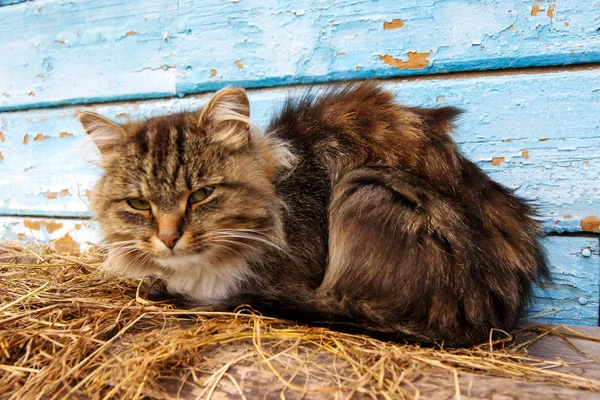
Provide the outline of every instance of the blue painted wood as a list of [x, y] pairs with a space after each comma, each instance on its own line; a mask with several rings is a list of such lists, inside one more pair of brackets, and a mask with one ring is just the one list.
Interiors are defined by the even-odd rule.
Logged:
[[390, 77], [460, 71], [600, 62], [599, 5], [595, 0], [566, 1], [532, 0], [503, 1], [451, 0], [428, 0], [404, 2], [395, 0], [290, 0], [276, 1], [254, 0], [233, 1], [209, 0], [145, 0], [135, 1], [52, 0], [29, 2], [0, 9], [0, 111], [45, 106], [170, 96], [214, 90], [228, 84], [256, 87], [373, 77]]
[[71, 1], [56, 0], [30, 2], [0, 9], [0, 111], [17, 108], [25, 108], [53, 104], [70, 104], [111, 99], [143, 98], [171, 96], [175, 94], [175, 40], [168, 35], [175, 30], [177, 0], [109, 1], [75, 0]]
[[600, 61], [599, 6], [595, 1], [519, 1], [429, 0], [405, 2], [396, 0], [344, 0], [276, 1], [252, 0], [228, 3], [218, 1], [182, 0], [180, 4], [180, 25], [184, 28], [178, 39], [177, 92], [186, 93], [216, 89], [228, 84], [256, 87], [373, 77], [387, 77], [448, 72], [548, 65], [570, 64]]
[[[600, 231], [600, 114], [600, 68], [587, 71], [539, 74], [507, 75], [457, 79], [425, 79], [387, 82], [386, 86], [397, 93], [398, 101], [412, 105], [451, 105], [461, 107], [466, 111], [459, 121], [456, 138], [465, 154], [498, 181], [516, 190], [519, 195], [539, 202], [546, 230], [552, 232]], [[96, 167], [83, 161], [86, 152], [80, 148], [85, 136], [75, 116], [82, 106], [0, 113], [0, 215], [14, 215], [89, 216], [86, 193], [93, 185], [100, 172]], [[206, 96], [110, 104], [84, 108], [96, 111], [118, 121], [199, 107], [207, 100]], [[252, 116], [261, 126], [265, 126], [271, 114], [276, 111], [289, 90], [281, 89], [250, 91]]]
[[83, 251], [88, 250], [91, 245], [98, 244], [100, 236], [100, 231], [97, 223], [89, 220], [71, 219], [33, 218], [5, 217], [0, 217], [0, 242], [14, 242], [23, 245], [50, 245], [56, 251], [64, 252]]
[[21, 3], [28, 1], [34, 1], [32, 0], [0, 0], [0, 7], [6, 6], [13, 5]]
[[569, 324], [598, 325], [599, 292], [600, 280], [600, 258], [597, 238], [573, 237], [555, 237], [545, 238], [544, 243], [548, 253], [554, 282], [535, 289], [535, 302], [530, 308], [529, 315], [533, 321], [540, 321]]
[[[548, 254], [554, 282], [535, 289], [535, 299], [529, 310], [529, 318], [535, 321], [588, 325], [598, 325], [598, 303], [600, 279], [600, 254], [598, 246], [598, 239], [579, 237], [554, 237], [543, 239]], [[20, 243], [49, 244], [59, 251], [67, 252], [88, 249], [90, 243], [97, 243], [100, 236], [97, 223], [85, 220], [69, 219], [48, 219], [9, 217], [0, 217], [0, 240], [12, 240]]]

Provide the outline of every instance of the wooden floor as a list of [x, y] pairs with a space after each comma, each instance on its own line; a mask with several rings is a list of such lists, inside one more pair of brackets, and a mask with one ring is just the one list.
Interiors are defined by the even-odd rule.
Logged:
[[[493, 399], [497, 400], [520, 399], [560, 399], [577, 400], [600, 399], [600, 393], [571, 389], [548, 383], [533, 383], [512, 379], [487, 376], [473, 373], [459, 372], [456, 378], [451, 374], [436, 372], [423, 372], [410, 379], [419, 393], [418, 399], [457, 399], [457, 385], [460, 391], [460, 399]], [[526, 341], [534, 337], [540, 337], [527, 347], [528, 355], [538, 359], [555, 361], [559, 359], [565, 362], [565, 366], [554, 367], [552, 370], [600, 380], [600, 342], [592, 340], [578, 339], [566, 336], [566, 340], [557, 335], [550, 334], [541, 337], [533, 331], [516, 336], [518, 340]], [[259, 372], [254, 368], [241, 368], [234, 366], [226, 370], [231, 379], [222, 379], [210, 395], [210, 399], [233, 399], [244, 398], [239, 393], [243, 393], [246, 399], [282, 399], [280, 384], [275, 376]], [[283, 398], [290, 399], [337, 399], [342, 397], [320, 393], [315, 394], [307, 393], [301, 395], [293, 391], [287, 391]], [[600, 338], [600, 327], [591, 327], [573, 326], [577, 333], [586, 335], [592, 338]], [[355, 393], [348, 398], [357, 399], [371, 399], [371, 395]], [[570, 326], [556, 328], [557, 332], [569, 333]], [[179, 390], [179, 394], [174, 394], [189, 398]], [[190, 398], [197, 398], [192, 391]]]
[[[476, 374], [461, 373], [458, 380], [461, 388], [467, 388], [461, 391], [461, 395], [469, 399], [544, 399], [568, 399], [573, 400], [600, 399], [600, 393], [574, 390], [546, 384], [521, 382], [511, 379], [492, 377]], [[554, 368], [553, 370], [573, 373], [582, 376], [600, 380], [600, 343], [591, 340], [577, 339], [568, 339], [577, 349], [568, 345], [566, 341], [555, 335], [548, 335], [539, 339], [527, 347], [528, 355], [545, 360], [555, 360], [559, 359], [565, 362], [568, 366]], [[439, 399], [451, 399], [456, 398], [455, 383], [446, 376], [426, 376], [421, 383], [425, 390], [421, 391], [422, 398]], [[600, 327], [592, 327], [574, 326], [577, 332], [600, 339]], [[560, 332], [568, 332], [569, 327], [557, 329]]]
[[[573, 400], [600, 399], [600, 394], [568, 389], [548, 384], [528, 383], [502, 378], [489, 377], [472, 374], [463, 374], [458, 378], [462, 387], [471, 388], [470, 393], [465, 391], [461, 393], [467, 399], [568, 399]], [[561, 371], [573, 373], [582, 376], [600, 380], [600, 343], [590, 340], [568, 338], [574, 347], [558, 336], [548, 335], [539, 339], [527, 347], [528, 355], [545, 360], [561, 360], [568, 364], [562, 367], [553, 368], [554, 371]], [[429, 393], [424, 393], [424, 398], [439, 399], [451, 399], [456, 397], [452, 381]], [[600, 327], [594, 327], [572, 326], [577, 332], [591, 337], [600, 338]], [[568, 332], [569, 327], [558, 328], [558, 332]], [[427, 380], [436, 379], [436, 377], [432, 377]]]
[[[593, 393], [563, 388], [547, 384], [529, 383], [514, 381], [509, 379], [490, 377], [472, 374], [461, 374], [459, 381], [462, 387], [470, 388], [470, 393], [460, 393], [468, 399], [570, 399], [574, 400], [593, 399], [600, 399], [600, 393]], [[582, 376], [600, 380], [600, 343], [589, 340], [568, 338], [574, 347], [558, 336], [548, 335], [539, 339], [527, 347], [528, 355], [545, 360], [554, 360], [559, 359], [565, 362], [568, 366], [554, 368], [553, 370], [573, 373]], [[450, 399], [456, 397], [453, 383], [449, 381], [447, 385], [441, 385], [436, 389], [428, 393], [424, 393], [424, 398], [439, 399]], [[591, 327], [573, 326], [578, 332], [596, 338], [600, 338], [600, 327]], [[569, 327], [557, 329], [560, 332], [568, 332]], [[426, 381], [439, 379], [439, 377], [427, 377]]]

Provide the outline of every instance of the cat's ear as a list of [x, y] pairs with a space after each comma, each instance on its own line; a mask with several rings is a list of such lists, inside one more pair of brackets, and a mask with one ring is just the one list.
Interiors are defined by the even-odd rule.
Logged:
[[462, 111], [458, 108], [452, 107], [424, 108], [416, 107], [411, 109], [421, 116], [424, 126], [428, 129], [430, 134], [444, 135], [449, 135], [454, 127], [454, 123], [457, 117], [461, 115]]
[[250, 114], [249, 101], [245, 91], [240, 88], [225, 88], [215, 93], [206, 106], [200, 111], [199, 120], [199, 124], [215, 142], [219, 142], [235, 149], [240, 148], [247, 144], [249, 140], [249, 128], [252, 123], [249, 118]]
[[102, 155], [105, 156], [119, 148], [126, 134], [124, 129], [118, 124], [98, 114], [91, 112], [81, 112], [78, 117], [80, 122], [85, 130], [90, 136], [92, 140]]

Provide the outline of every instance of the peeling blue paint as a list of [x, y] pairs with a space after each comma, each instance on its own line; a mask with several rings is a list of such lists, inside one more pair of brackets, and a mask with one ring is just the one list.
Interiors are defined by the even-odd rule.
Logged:
[[[382, 78], [464, 71], [600, 62], [599, 5], [593, 0], [565, 2], [520, 0], [509, 3], [502, 1], [425, 0], [417, 2], [354, 0], [324, 0], [278, 1], [250, 0], [227, 2], [216, 0], [156, 0], [100, 2], [90, 0], [56, 1], [49, 2], [28, 2], [17, 6], [0, 8], [0, 55], [0, 111], [49, 106], [177, 96], [215, 90], [227, 85], [258, 87], [376, 77]], [[428, 55], [425, 64], [399, 68], [383, 61], [406, 62], [410, 52]], [[402, 20], [403, 27], [384, 30], [384, 22]], [[534, 4], [539, 10], [533, 15]]]
[[25, 2], [26, 1], [33, 1], [31, 0], [0, 0], [0, 7], [6, 6], [13, 5]]
[[98, 2], [87, 0], [61, 1], [30, 2], [0, 9], [0, 110], [31, 108], [44, 105], [73, 104], [104, 100], [171, 96], [175, 94], [175, 60], [176, 48], [174, 39], [164, 40], [164, 34], [169, 31], [174, 33], [177, 8], [177, 0], [145, 0], [141, 2], [118, 1]]
[[[591, 1], [575, 2], [539, 2], [541, 12], [532, 16], [533, 1], [504, 2], [500, 1], [439, 1], [431, 0], [405, 3], [394, 0], [370, 1], [284, 1], [273, 4], [259, 0], [220, 5], [196, 0], [183, 0], [180, 5], [181, 21], [193, 33], [179, 38], [178, 61], [195, 67], [190, 71], [178, 70], [177, 91], [188, 93], [216, 89], [228, 84], [250, 87], [272, 86], [294, 83], [307, 83], [375, 77], [380, 78], [476, 70], [501, 69], [519, 67], [573, 64], [600, 61], [600, 36], [593, 34], [599, 23], [593, 16], [599, 5]], [[406, 62], [408, 52], [430, 53], [426, 67], [400, 69], [386, 64], [379, 58], [386, 55]], [[399, 29], [384, 30], [383, 23], [398, 18], [405, 24]], [[219, 54], [218, 58], [207, 57], [205, 48], [197, 43], [207, 43], [209, 54]], [[241, 71], [232, 64], [238, 58], [246, 67]], [[218, 70], [217, 75], [210, 77], [211, 69]], [[547, 12], [553, 6], [552, 19]]]
[[[598, 318], [600, 275], [600, 258], [598, 244], [598, 239], [578, 237], [555, 237], [547, 237], [544, 241], [554, 282], [535, 289], [535, 301], [530, 308], [529, 313], [533, 320], [537, 320], [554, 323], [579, 324], [594, 326], [598, 325]], [[586, 257], [582, 254], [582, 250], [590, 250], [590, 256]]]
[[[498, 181], [516, 190], [519, 195], [536, 201], [541, 207], [540, 211], [548, 232], [582, 232], [581, 221], [587, 217], [600, 217], [600, 119], [600, 101], [594, 97], [600, 88], [600, 70], [595, 70], [542, 74], [531, 74], [454, 79], [437, 79], [388, 82], [387, 86], [396, 93], [399, 101], [406, 104], [428, 106], [451, 105], [463, 108], [465, 112], [459, 121], [455, 136], [463, 152]], [[6, 139], [0, 146], [4, 158], [0, 163], [0, 215], [43, 215], [80, 217], [89, 215], [85, 191], [91, 188], [100, 173], [95, 167], [81, 160], [85, 153], [79, 148], [85, 136], [75, 116], [79, 109], [93, 109], [118, 121], [200, 107], [207, 96], [110, 104], [91, 107], [71, 107], [0, 113], [0, 130]], [[285, 89], [250, 91], [252, 115], [259, 125], [264, 126], [290, 90]], [[67, 188], [69, 195], [48, 198], [48, 193], [58, 193]], [[40, 135], [45, 139], [38, 142], [33, 139]], [[23, 144], [25, 134], [29, 139], [28, 145]]]

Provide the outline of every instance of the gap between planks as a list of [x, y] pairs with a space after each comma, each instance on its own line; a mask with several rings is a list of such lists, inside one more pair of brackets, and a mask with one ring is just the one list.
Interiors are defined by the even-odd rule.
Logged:
[[[400, 83], [405, 82], [462, 79], [472, 79], [502, 76], [527, 75], [539, 75], [566, 72], [573, 72], [588, 71], [600, 69], [600, 61], [591, 63], [584, 63], [564, 65], [521, 67], [502, 69], [475, 70], [430, 74], [424, 73], [409, 76], [382, 78], [373, 77], [361, 79], [335, 80], [327, 80], [308, 83], [300, 83], [296, 82], [287, 84], [283, 82], [272, 86], [267, 85], [254, 87], [250, 86], [245, 90], [258, 93], [279, 88], [290, 89], [332, 85], [371, 80], [388, 83]], [[179, 99], [215, 92], [212, 90], [200, 91], [166, 96], [145, 94], [145, 95], [99, 101], [95, 99], [88, 100], [84, 98], [76, 99], [67, 102], [61, 101], [57, 104], [46, 103], [30, 104], [25, 108], [7, 109], [0, 112], [5, 113], [13, 113], [26, 112], [30, 110], [68, 108], [80, 105], [91, 107], [97, 105], [138, 103], [146, 100]]]

